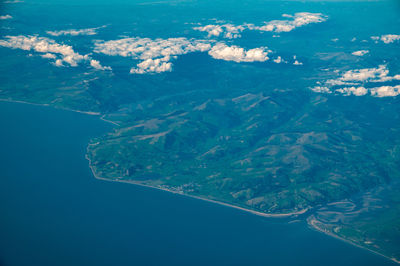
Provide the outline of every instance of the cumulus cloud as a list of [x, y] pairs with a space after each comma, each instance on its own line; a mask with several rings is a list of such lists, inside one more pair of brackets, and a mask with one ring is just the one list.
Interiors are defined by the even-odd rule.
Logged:
[[275, 32], [290, 32], [296, 28], [304, 26], [313, 23], [320, 23], [326, 21], [327, 18], [328, 17], [320, 13], [299, 12], [292, 16], [284, 14], [284, 17], [292, 19], [288, 20], [274, 20], [266, 23], [262, 26], [253, 26], [255, 30]]
[[278, 64], [282, 62], [284, 62], [281, 56], [279, 56], [273, 60], [274, 62]]
[[348, 82], [346, 81], [353, 82], [351, 81], [362, 82], [368, 81], [371, 82], [385, 82], [395, 80], [400, 80], [400, 75], [391, 76], [387, 75], [389, 74], [389, 70], [387, 69], [386, 65], [381, 65], [377, 68], [370, 68], [362, 69], [350, 70], [344, 73], [339, 79], [341, 81]]
[[234, 45], [232, 46], [228, 46], [223, 43], [218, 43], [208, 52], [210, 56], [216, 59], [220, 59], [228, 61], [243, 62], [263, 62], [269, 60], [268, 54], [269, 50], [267, 50], [267, 47], [261, 47], [247, 50], [247, 51], [243, 48]]
[[208, 33], [208, 37], [216, 36], [217, 38], [222, 32], [224, 38], [232, 39], [236, 38], [241, 37], [240, 33], [244, 30], [245, 30], [245, 25], [240, 25], [236, 26], [231, 24], [225, 24], [221, 25], [210, 25], [195, 27], [192, 29]]
[[360, 87], [356, 87], [352, 86], [354, 87], [346, 87], [337, 89], [336, 91], [345, 95], [347, 95], [347, 96], [352, 94], [358, 96], [362, 96], [367, 94], [368, 92], [369, 91], [365, 88], [361, 86]]
[[352, 53], [352, 55], [359, 56], [363, 56], [368, 53], [370, 52], [367, 50], [358, 50], [360, 51], [356, 51]]
[[0, 18], [0, 20], [5, 20], [14, 18], [10, 15], [1, 15]]
[[57, 58], [55, 54], [49, 53], [47, 53], [40, 56], [43, 58], [52, 59], [56, 59]]
[[107, 66], [102, 66], [98, 60], [91, 59], [90, 61], [90, 65], [94, 68], [100, 70], [112, 70], [111, 67]]
[[114, 56], [130, 57], [136, 60], [140, 60], [136, 67], [131, 69], [130, 73], [142, 74], [147, 73], [159, 73], [173, 70], [171, 61], [179, 55], [195, 52], [203, 52], [211, 50], [211, 42], [209, 41], [197, 40], [181, 38], [157, 39], [153, 40], [149, 38], [125, 38], [117, 40], [105, 41], [96, 41], [94, 52]]
[[207, 26], [203, 26], [195, 27], [192, 29], [204, 32], [207, 32], [209, 37], [213, 36], [217, 36], [217, 37], [224, 31], [223, 26], [225, 25], [205, 25]]
[[289, 19], [283, 20], [275, 20], [263, 23], [264, 25], [259, 26], [252, 24], [247, 24], [247, 23], [240, 25], [224, 24], [218, 25], [212, 24], [192, 28], [195, 30], [206, 32], [208, 33], [208, 37], [214, 36], [218, 37], [222, 34], [223, 37], [231, 39], [240, 37], [240, 33], [246, 29], [250, 30], [265, 31], [280, 33], [281, 32], [290, 32], [296, 28], [304, 26], [313, 23], [318, 23], [323, 22], [327, 20], [327, 16], [320, 13], [299, 12], [293, 15], [283, 14], [282, 16]]
[[54, 63], [55, 66], [60, 67], [64, 66], [63, 63], [64, 62], [60, 59], [57, 59]]
[[359, 96], [363, 96], [369, 94], [376, 97], [383, 97], [396, 96], [400, 94], [400, 85], [388, 85], [376, 86], [380, 83], [391, 82], [400, 82], [400, 75], [396, 75], [390, 76], [386, 65], [381, 65], [376, 68], [370, 68], [350, 70], [343, 73], [336, 79], [330, 79], [325, 81], [322, 86], [316, 86], [310, 89], [315, 92], [322, 93], [335, 93], [342, 94], [346, 96], [352, 95]]
[[313, 92], [322, 93], [332, 93], [332, 92], [328, 87], [318, 86], [314, 86], [316, 87], [312, 87], [311, 90], [315, 91]]
[[85, 35], [95, 35], [97, 34], [97, 30], [101, 28], [103, 28], [106, 26], [101, 26], [103, 27], [90, 28], [77, 30], [75, 29], [64, 30], [56, 31], [46, 31], [46, 33], [52, 36], [57, 36], [68, 35], [72, 36]]
[[387, 35], [376, 36], [372, 36], [371, 39], [377, 41], [375, 42], [381, 41], [385, 43], [386, 44], [392, 43], [400, 40], [400, 35], [391, 34], [387, 34]]
[[371, 93], [371, 95], [378, 97], [387, 97], [392, 96], [390, 97], [398, 96], [400, 93], [400, 85], [395, 85], [397, 86], [383, 86], [372, 88], [370, 89]]
[[303, 63], [298, 61], [296, 55], [294, 56], [293, 57], [294, 60], [293, 65], [299, 65], [297, 66], [303, 65]]
[[[131, 68], [130, 73], [134, 74], [157, 73], [168, 72], [172, 71], [173, 66], [173, 62], [178, 56], [195, 52], [207, 52], [213, 59], [239, 62], [264, 62], [269, 60], [268, 54], [271, 52], [267, 47], [259, 47], [247, 50], [241, 47], [235, 45], [229, 46], [222, 42], [216, 42], [212, 40], [199, 40], [183, 38], [154, 39], [135, 37], [108, 41], [96, 41], [95, 44], [94, 52], [114, 56], [129, 57], [138, 62], [135, 67]], [[273, 61], [276, 63], [286, 62], [279, 56]]]
[[40, 53], [51, 54], [57, 54], [61, 56], [63, 62], [67, 63], [71, 66], [76, 66], [79, 62], [87, 59], [87, 55], [84, 56], [77, 53], [73, 50], [71, 46], [65, 45], [61, 45], [57, 43], [53, 40], [47, 38], [34, 36], [26, 36], [20, 35], [18, 36], [6, 36], [6, 40], [0, 40], [0, 46], [16, 49], [20, 49], [28, 51], [32, 50]]
[[153, 40], [149, 38], [141, 38], [138, 37], [134, 38], [126, 38], [117, 40], [105, 41], [96, 41], [94, 52], [110, 55], [117, 55], [125, 57], [132, 57], [136, 59], [141, 59], [143, 60], [157, 58], [157, 57], [174, 56], [185, 54], [192, 52], [203, 52], [209, 50], [211, 46], [210, 42], [199, 40], [191, 40], [184, 38], [157, 39]]
[[168, 72], [172, 70], [172, 63], [167, 61], [169, 60], [164, 58], [163, 58], [160, 58], [156, 59], [148, 59], [142, 62], [137, 65], [137, 68], [131, 68], [130, 73], [132, 74], [137, 73], [135, 74], [154, 73]]
[[57, 66], [65, 66], [65, 64], [74, 67], [76, 67], [80, 62], [92, 60], [88, 55], [82, 55], [74, 51], [72, 47], [68, 45], [60, 44], [56, 43], [54, 40], [43, 37], [33, 36], [27, 36], [19, 35], [17, 36], [5, 36], [6, 39], [0, 40], [0, 46], [15, 49], [19, 49], [41, 53], [43, 58], [54, 59], [57, 60], [53, 63]]

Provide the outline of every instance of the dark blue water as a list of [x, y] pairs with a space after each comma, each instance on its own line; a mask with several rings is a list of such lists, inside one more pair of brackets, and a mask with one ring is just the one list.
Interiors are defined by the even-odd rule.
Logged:
[[266, 265], [393, 265], [389, 260], [311, 230], [303, 223], [287, 224], [287, 220], [270, 220], [226, 207], [160, 191], [127, 184], [107, 182], [93, 179], [84, 156], [88, 140], [111, 129], [109, 125], [95, 117], [43, 107], [11, 103], [0, 103], [0, 265], [27, 265], [31, 266], [62, 265]]

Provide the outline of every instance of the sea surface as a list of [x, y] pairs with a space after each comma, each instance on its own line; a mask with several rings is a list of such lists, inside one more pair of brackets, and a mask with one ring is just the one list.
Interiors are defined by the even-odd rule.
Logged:
[[31, 266], [84, 265], [286, 265], [353, 265], [396, 265], [387, 259], [310, 229], [303, 221], [291, 223], [286, 219], [268, 219], [227, 207], [166, 192], [132, 185], [98, 180], [93, 177], [85, 157], [86, 146], [90, 138], [100, 135], [112, 129], [111, 125], [93, 116], [33, 105], [0, 102], [0, 266], [27, 265]]

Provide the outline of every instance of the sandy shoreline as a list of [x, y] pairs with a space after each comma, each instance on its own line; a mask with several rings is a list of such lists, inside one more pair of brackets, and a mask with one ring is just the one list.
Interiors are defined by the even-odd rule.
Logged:
[[198, 196], [191, 195], [174, 191], [166, 188], [148, 185], [133, 181], [118, 179], [113, 179], [103, 178], [96, 175], [91, 164], [90, 160], [86, 155], [86, 159], [89, 161], [89, 165], [93, 175], [96, 179], [111, 182], [115, 182], [131, 184], [140, 186], [148, 188], [160, 190], [184, 196], [213, 203], [228, 207], [234, 208], [243, 211], [256, 215], [264, 217], [275, 218], [285, 218], [300, 215], [306, 213], [309, 209], [305, 209], [295, 212], [275, 214], [271, 214], [260, 212], [254, 210], [248, 209], [242, 207], [227, 203], [215, 200], [205, 198]]
[[322, 229], [316, 225], [316, 221], [318, 221], [311, 215], [307, 220], [307, 224], [313, 229], [319, 232], [347, 243], [349, 244], [368, 251], [392, 261], [398, 264], [400, 264], [400, 261], [394, 258], [390, 257], [387, 256], [374, 250], [370, 249], [367, 247], [363, 246], [351, 241], [346, 239], [327, 231]]
[[43, 106], [52, 108], [60, 110], [69, 111], [84, 114], [88, 115], [99, 116], [99, 117], [101, 120], [114, 125], [119, 126], [119, 124], [113, 121], [105, 119], [103, 114], [102, 116], [100, 112], [97, 112], [83, 111], [66, 108], [53, 106], [49, 104], [43, 104], [35, 103], [24, 101], [10, 99], [0, 98], [0, 102], [4, 102], [17, 103], [32, 105], [37, 106]]

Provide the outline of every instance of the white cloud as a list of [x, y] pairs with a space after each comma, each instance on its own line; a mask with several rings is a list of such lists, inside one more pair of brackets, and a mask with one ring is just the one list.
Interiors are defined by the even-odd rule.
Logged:
[[44, 53], [59, 54], [62, 58], [62, 60], [72, 66], [77, 66], [78, 62], [82, 61], [87, 59], [87, 55], [84, 56], [77, 53], [73, 50], [71, 46], [65, 45], [61, 45], [57, 43], [53, 40], [47, 38], [34, 36], [24, 36], [21, 35], [17, 36], [6, 36], [6, 40], [0, 40], [0, 46], [6, 47], [14, 49], [21, 49], [29, 51], [33, 50], [40, 53]]
[[[94, 52], [114, 56], [130, 57], [134, 60], [139, 61], [135, 67], [131, 68], [130, 73], [135, 74], [155, 73], [168, 72], [172, 71], [173, 63], [172, 61], [181, 55], [196, 52], [207, 52], [214, 59], [238, 62], [264, 62], [269, 60], [268, 54], [271, 52], [267, 47], [259, 47], [247, 50], [243, 48], [234, 45], [230, 46], [221, 42], [216, 43], [212, 40], [200, 40], [181, 38], [155, 39], [134, 37], [136, 38], [125, 38], [117, 40], [105, 41], [99, 41], [95, 42]], [[273, 61], [277, 63], [286, 62], [279, 56]]]
[[293, 58], [295, 61], [294, 60], [293, 65], [300, 65], [298, 66], [303, 65], [303, 63], [298, 61], [297, 58], [296, 54], [295, 56], [294, 54]]
[[400, 40], [400, 35], [396, 35], [390, 34], [389, 35], [385, 35], [381, 36], [381, 40], [385, 43], [387, 44], [390, 43], [394, 43], [392, 42]]
[[224, 31], [223, 26], [224, 25], [205, 25], [207, 26], [203, 26], [195, 27], [192, 29], [204, 32], [207, 32], [209, 37], [213, 36], [217, 36], [217, 37]]
[[112, 70], [111, 67], [106, 66], [102, 66], [98, 60], [91, 59], [90, 61], [90, 65], [94, 68], [100, 70]]
[[323, 22], [327, 20], [327, 16], [320, 13], [315, 13], [303, 12], [299, 12], [301, 13], [296, 13], [294, 16], [293, 25], [295, 25], [295, 27], [299, 27], [310, 24], [311, 23], [319, 23]]
[[328, 17], [320, 13], [299, 12], [301, 13], [295, 13], [295, 16], [285, 15], [285, 17], [292, 18], [291, 20], [274, 20], [266, 23], [262, 26], [254, 26], [255, 30], [265, 31], [278, 32], [290, 32], [296, 28], [304, 26], [313, 23], [320, 23], [326, 21], [327, 18]]
[[43, 58], [52, 59], [56, 59], [56, 55], [51, 53], [47, 53], [40, 56]]
[[1, 15], [0, 18], [0, 20], [3, 20], [12, 19], [13, 17], [9, 15]]
[[359, 69], [346, 71], [339, 79], [341, 81], [365, 81], [367, 80], [379, 78], [381, 76], [386, 76], [388, 71], [384, 65], [382, 65], [377, 68], [373, 68]]
[[390, 97], [398, 96], [400, 93], [400, 85], [395, 85], [397, 86], [383, 86], [372, 88], [370, 89], [371, 93], [371, 95], [378, 97], [387, 97], [392, 96]]
[[375, 42], [381, 41], [385, 43], [386, 44], [392, 43], [400, 40], [400, 35], [391, 34], [387, 34], [387, 35], [376, 36], [372, 36], [371, 39], [377, 41]]
[[363, 82], [367, 81], [374, 82], [385, 82], [395, 80], [400, 80], [400, 75], [390, 76], [388, 76], [389, 72], [389, 71], [386, 66], [387, 65], [381, 65], [377, 68], [373, 68], [359, 69], [346, 71], [339, 79], [341, 81], [348, 82], [346, 81], [353, 82]]
[[356, 96], [362, 96], [367, 94], [368, 92], [369, 91], [365, 88], [361, 86], [359, 87], [346, 87], [337, 89], [336, 92], [343, 93], [341, 94], [347, 95], [347, 96], [352, 94]]
[[174, 56], [185, 54], [192, 52], [201, 52], [208, 51], [211, 47], [211, 42], [199, 40], [189, 40], [185, 38], [180, 38], [158, 39], [154, 40], [147, 38], [127, 38], [109, 41], [96, 41], [94, 52], [110, 55], [117, 55], [125, 57], [131, 57], [135, 59], [141, 59], [143, 60], [157, 58], [157, 57]]
[[53, 40], [48, 38], [35, 36], [26, 36], [20, 35], [18, 36], [5, 36], [5, 39], [0, 40], [0, 46], [15, 49], [20, 49], [28, 51], [34, 51], [42, 54], [41, 57], [51, 59], [56, 59], [54, 64], [57, 66], [63, 66], [66, 64], [75, 68], [80, 62], [92, 60], [88, 55], [82, 55], [75, 52], [71, 46], [57, 43]]
[[132, 74], [137, 73], [135, 74], [154, 73], [168, 72], [172, 71], [172, 63], [167, 60], [168, 59], [159, 58], [157, 59], [148, 59], [142, 62], [137, 65], [137, 68], [131, 68], [130, 73]]
[[221, 36], [219, 35], [224, 32], [223, 37], [230, 39], [241, 37], [240, 32], [244, 31], [246, 26], [242, 25], [237, 26], [230, 24], [225, 24], [221, 25], [210, 25], [195, 27], [192, 29], [208, 33], [208, 37], [217, 36], [215, 37]]
[[303, 65], [303, 63], [302, 63], [297, 60], [295, 60], [293, 64], [294, 65]]
[[356, 51], [352, 53], [352, 55], [359, 56], [363, 56], [368, 53], [370, 52], [367, 50], [358, 50], [360, 51]]
[[101, 26], [103, 27], [90, 28], [77, 30], [75, 29], [64, 30], [56, 31], [46, 31], [46, 33], [52, 36], [57, 36], [68, 35], [72, 36], [85, 35], [95, 35], [97, 34], [97, 30], [101, 28], [103, 28], [106, 26]]
[[240, 47], [234, 45], [232, 46], [228, 46], [223, 43], [218, 43], [209, 51], [209, 55], [216, 59], [220, 59], [228, 61], [243, 62], [263, 62], [269, 60], [268, 54], [269, 50], [267, 50], [267, 47], [262, 47], [251, 49], [246, 51], [246, 50]]
[[130, 73], [142, 74], [147, 73], [158, 73], [172, 70], [172, 64], [170, 61], [174, 59], [179, 55], [195, 52], [203, 52], [211, 50], [211, 41], [196, 40], [183, 38], [155, 39], [143, 38], [135, 37], [137, 38], [126, 38], [117, 40], [105, 41], [96, 41], [94, 52], [114, 56], [119, 55], [117, 56], [129, 57], [142, 61], [137, 64], [137, 68], [132, 68]]
[[253, 24], [247, 24], [247, 23], [240, 25], [225, 24], [217, 25], [213, 24], [202, 26], [195, 27], [192, 29], [196, 30], [206, 32], [208, 33], [208, 37], [216, 36], [217, 37], [222, 34], [223, 37], [231, 39], [240, 37], [240, 33], [246, 29], [251, 30], [263, 31], [276, 32], [290, 32], [296, 28], [304, 26], [313, 23], [318, 23], [323, 22], [327, 20], [327, 16], [320, 13], [299, 12], [301, 13], [295, 13], [295, 15], [291, 15], [283, 14], [283, 17], [289, 18], [289, 20], [274, 20], [269, 22], [265, 22], [265, 25], [257, 26]]
[[274, 62], [278, 64], [284, 61], [282, 60], [281, 56], [278, 56], [277, 58], [273, 60]]
[[319, 86], [317, 86], [310, 89], [314, 91], [314, 92], [321, 93], [332, 93], [332, 91], [327, 87]]
[[386, 65], [381, 65], [376, 68], [370, 68], [350, 70], [343, 73], [337, 78], [326, 80], [322, 86], [318, 86], [311, 88], [314, 92], [323, 93], [338, 93], [347, 96], [351, 95], [362, 96], [369, 94], [376, 97], [383, 97], [396, 96], [400, 94], [400, 85], [390, 85], [376, 86], [376, 83], [395, 82], [400, 81], [400, 75], [396, 75], [390, 76]]
[[60, 67], [64, 66], [63, 63], [64, 62], [60, 59], [57, 59], [54, 63], [55, 66]]

